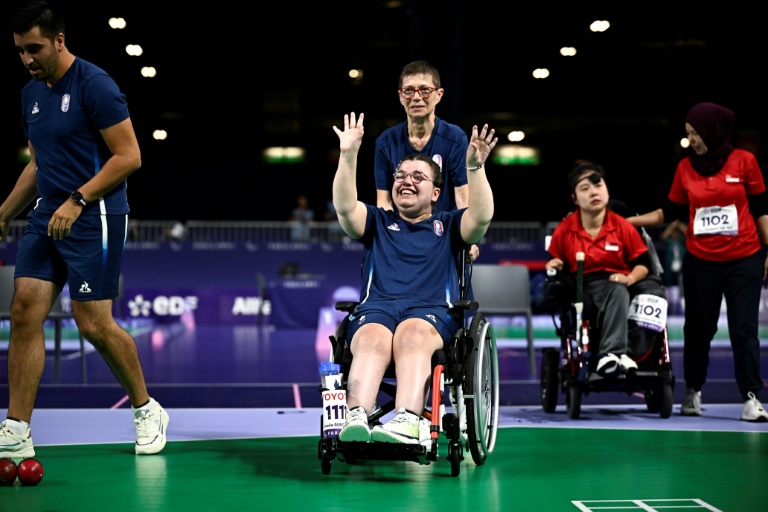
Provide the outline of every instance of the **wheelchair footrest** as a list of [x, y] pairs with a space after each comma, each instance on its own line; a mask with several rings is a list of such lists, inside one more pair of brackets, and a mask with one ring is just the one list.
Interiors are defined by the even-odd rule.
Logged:
[[371, 442], [366, 443], [360, 442], [344, 442], [336, 440], [333, 448], [344, 460], [397, 460], [418, 462], [421, 464], [428, 464], [432, 461], [436, 460], [436, 454], [431, 450], [420, 444], [375, 443]]

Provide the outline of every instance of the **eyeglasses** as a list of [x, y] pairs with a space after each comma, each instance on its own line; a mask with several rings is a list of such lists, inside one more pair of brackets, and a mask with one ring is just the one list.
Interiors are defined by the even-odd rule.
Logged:
[[439, 88], [433, 87], [422, 87], [417, 89], [409, 87], [399, 89], [399, 91], [405, 99], [412, 99], [417, 91], [422, 99], [427, 99], [431, 96], [432, 92], [437, 90]]
[[401, 183], [406, 179], [406, 177], [410, 176], [414, 184], [418, 184], [423, 181], [427, 181], [432, 182], [433, 180], [429, 179], [426, 174], [418, 170], [411, 173], [409, 173], [402, 171], [395, 172], [393, 176], [396, 182]]

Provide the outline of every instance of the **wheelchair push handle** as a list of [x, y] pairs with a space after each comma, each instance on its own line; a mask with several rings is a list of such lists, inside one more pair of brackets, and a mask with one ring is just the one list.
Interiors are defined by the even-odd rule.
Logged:
[[576, 303], [583, 303], [583, 275], [584, 265], [585, 253], [580, 251], [576, 253], [577, 267], [577, 274]]
[[576, 315], [576, 323], [578, 331], [578, 341], [584, 351], [588, 350], [589, 340], [588, 327], [582, 316], [583, 312], [583, 273], [585, 256], [584, 252], [576, 252], [577, 268], [576, 299], [575, 305]]

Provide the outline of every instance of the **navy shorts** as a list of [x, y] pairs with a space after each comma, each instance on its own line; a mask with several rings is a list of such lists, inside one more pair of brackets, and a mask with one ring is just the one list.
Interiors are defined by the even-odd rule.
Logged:
[[394, 334], [398, 324], [409, 318], [420, 318], [426, 320], [434, 326], [445, 343], [450, 340], [453, 335], [461, 325], [454, 315], [450, 314], [447, 306], [417, 305], [412, 305], [406, 300], [389, 300], [385, 301], [364, 302], [358, 305], [350, 316], [347, 332], [347, 344], [351, 343], [355, 333], [362, 325], [374, 323], [384, 325]]
[[70, 295], [73, 300], [83, 301], [113, 299], [119, 295], [119, 279], [127, 232], [128, 215], [109, 215], [81, 216], [74, 222], [70, 234], [61, 240], [55, 240], [47, 234], [47, 227], [50, 217], [37, 215], [33, 211], [19, 244], [15, 266], [15, 277], [30, 277], [54, 282], [60, 289], [68, 281]]

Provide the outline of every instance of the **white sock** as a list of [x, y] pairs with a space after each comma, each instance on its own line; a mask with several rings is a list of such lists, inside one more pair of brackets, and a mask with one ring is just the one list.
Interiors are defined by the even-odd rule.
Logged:
[[25, 434], [27, 430], [30, 427], [29, 424], [23, 421], [19, 421], [11, 419], [5, 419], [6, 426], [18, 434]]
[[153, 403], [151, 397], [147, 404], [138, 408], [136, 408], [132, 407], [132, 411], [135, 413], [137, 411], [141, 411], [148, 412], [152, 410], [154, 410]]

